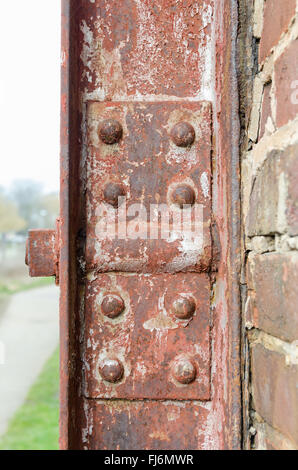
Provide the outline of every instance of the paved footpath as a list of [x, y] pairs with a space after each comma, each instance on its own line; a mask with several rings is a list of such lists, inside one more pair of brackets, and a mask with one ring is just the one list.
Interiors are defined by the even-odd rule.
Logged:
[[7, 308], [0, 318], [0, 435], [5, 433], [9, 421], [24, 401], [31, 386], [41, 371], [44, 364], [57, 347], [59, 335], [58, 310], [59, 289], [55, 286], [50, 286], [30, 290], [13, 295]]

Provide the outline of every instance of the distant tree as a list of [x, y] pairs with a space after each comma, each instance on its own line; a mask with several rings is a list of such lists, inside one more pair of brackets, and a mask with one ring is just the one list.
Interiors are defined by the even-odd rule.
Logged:
[[28, 229], [35, 228], [40, 228], [40, 213], [42, 209], [41, 203], [42, 195], [42, 184], [38, 182], [30, 180], [16, 180], [13, 184], [10, 192], [10, 196], [12, 200], [16, 205], [18, 209], [20, 215], [26, 222], [24, 229], [25, 233]]
[[42, 197], [40, 202], [41, 206], [41, 213], [40, 213], [43, 219], [43, 223], [42, 224], [43, 228], [55, 228], [56, 218], [58, 217], [59, 213], [59, 197], [58, 193], [50, 193], [48, 194], [47, 194]]
[[25, 226], [22, 231], [25, 235], [28, 229], [41, 228], [55, 228], [55, 221], [59, 213], [59, 198], [58, 193], [54, 193], [44, 194], [42, 184], [38, 182], [30, 180], [16, 180], [13, 184], [9, 193], [9, 197], [17, 207], [20, 215], [26, 222]]
[[7, 198], [2, 194], [0, 194], [0, 234], [6, 234], [10, 232], [17, 232], [23, 229], [26, 225], [26, 221], [20, 216], [16, 205]]

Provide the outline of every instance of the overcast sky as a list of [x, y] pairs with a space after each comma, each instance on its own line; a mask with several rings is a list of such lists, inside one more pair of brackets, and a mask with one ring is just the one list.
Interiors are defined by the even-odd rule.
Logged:
[[0, 42], [1, 46], [0, 101], [1, 110], [0, 119], [1, 153], [0, 186], [8, 187], [14, 179], [30, 178], [44, 183], [46, 192], [59, 189], [59, 129], [60, 61], [60, 0], [14, 0], [0, 2]]

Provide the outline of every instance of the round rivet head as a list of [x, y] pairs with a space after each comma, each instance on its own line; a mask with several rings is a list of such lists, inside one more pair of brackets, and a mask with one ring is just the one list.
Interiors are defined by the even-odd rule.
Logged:
[[119, 296], [115, 294], [107, 294], [103, 299], [101, 305], [101, 309], [103, 314], [108, 317], [112, 319], [113, 319], [117, 317], [124, 311], [125, 307], [125, 305], [123, 299]]
[[183, 208], [183, 205], [193, 205], [195, 202], [195, 194], [194, 190], [191, 186], [185, 185], [180, 185], [175, 188], [172, 193], [171, 198], [172, 202]]
[[177, 123], [172, 129], [171, 132], [171, 137], [173, 142], [179, 147], [189, 147], [194, 143], [195, 137], [195, 131], [192, 125], [185, 121]]
[[118, 207], [119, 203], [119, 197], [124, 197], [126, 193], [122, 185], [118, 183], [109, 183], [105, 186], [104, 191], [104, 198], [105, 202], [111, 205], [116, 208]]
[[173, 376], [179, 383], [184, 384], [189, 384], [193, 382], [195, 380], [196, 376], [196, 368], [193, 362], [187, 359], [180, 359], [174, 364], [173, 369]]
[[101, 375], [104, 380], [111, 383], [115, 383], [121, 380], [123, 376], [124, 372], [124, 369], [122, 363], [117, 359], [106, 358], [101, 365], [99, 370]]
[[123, 131], [121, 124], [116, 120], [112, 119], [107, 119], [102, 122], [99, 127], [99, 136], [102, 141], [106, 144], [111, 145], [116, 143], [120, 141], [121, 137], [122, 137]]
[[172, 305], [172, 311], [176, 318], [183, 320], [187, 320], [191, 318], [192, 318], [196, 309], [196, 304], [193, 298], [189, 297], [185, 297], [179, 296], [174, 301]]

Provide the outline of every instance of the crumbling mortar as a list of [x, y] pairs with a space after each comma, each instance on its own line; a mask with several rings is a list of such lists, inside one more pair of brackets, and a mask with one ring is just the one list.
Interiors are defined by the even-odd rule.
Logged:
[[[247, 237], [246, 238], [245, 242], [247, 257], [249, 253], [255, 254], [278, 253], [286, 253], [298, 251], [298, 236], [291, 236], [287, 234], [274, 233], [274, 234], [263, 235], [259, 236]], [[259, 243], [260, 239], [262, 239], [262, 244]]]
[[260, 344], [266, 349], [279, 354], [284, 357], [285, 365], [288, 366], [294, 365], [298, 365], [298, 339], [290, 343], [283, 340], [277, 337], [267, 333], [257, 328], [253, 328], [248, 332], [248, 336], [251, 347], [257, 344]]
[[[248, 149], [252, 147], [248, 136], [249, 118], [251, 112], [253, 100], [253, 85], [257, 70], [259, 41], [253, 37], [253, 22], [254, 4], [253, 0], [238, 0], [239, 21], [237, 43], [237, 56], [238, 58], [237, 69], [239, 96], [240, 134], [240, 160], [246, 155]], [[242, 395], [242, 447], [246, 449], [251, 449], [251, 437], [249, 433], [251, 422], [249, 414], [250, 404], [250, 393], [249, 388], [250, 380], [250, 375], [249, 344], [244, 321], [244, 307], [247, 297], [247, 286], [245, 276], [245, 270], [247, 255], [245, 248], [245, 233], [242, 203], [241, 205], [241, 251], [242, 255], [241, 264], [240, 292], [241, 300], [241, 361]], [[243, 193], [243, 186], [242, 174], [240, 174], [241, 188], [241, 200]]]

